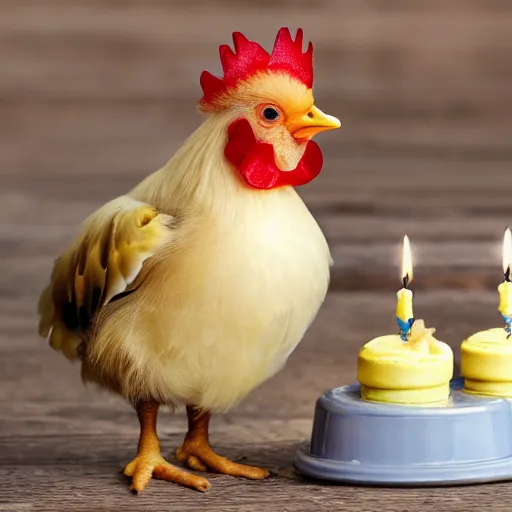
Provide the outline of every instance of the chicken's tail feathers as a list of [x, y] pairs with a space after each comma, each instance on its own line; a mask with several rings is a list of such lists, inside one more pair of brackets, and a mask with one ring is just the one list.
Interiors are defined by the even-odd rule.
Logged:
[[69, 360], [81, 357], [81, 347], [87, 338], [95, 316], [98, 310], [129, 287], [137, 277], [145, 261], [154, 255], [157, 250], [175, 237], [175, 218], [158, 211], [152, 206], [135, 200], [128, 196], [122, 196], [101, 207], [86, 220], [81, 233], [71, 248], [55, 261], [49, 285], [41, 292], [38, 304], [39, 324], [39, 335], [48, 339], [52, 348], [63, 353]]

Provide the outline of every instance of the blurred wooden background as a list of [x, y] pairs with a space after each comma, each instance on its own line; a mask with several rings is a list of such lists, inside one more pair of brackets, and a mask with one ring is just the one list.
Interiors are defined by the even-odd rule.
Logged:
[[[115, 504], [119, 508], [149, 510], [156, 494], [161, 503], [183, 499], [181, 511], [217, 503], [224, 510], [252, 510], [254, 503], [283, 510], [292, 502], [294, 510], [314, 510], [323, 499], [346, 510], [476, 510], [500, 507], [489, 489], [450, 491], [384, 491], [326, 488], [296, 483], [289, 468], [295, 444], [309, 435], [313, 403], [320, 390], [354, 380], [357, 349], [369, 338], [393, 329], [394, 293], [398, 286], [398, 246], [405, 232], [412, 238], [417, 262], [415, 287], [420, 311], [456, 349], [464, 335], [499, 322], [495, 289], [501, 278], [501, 239], [504, 227], [512, 222], [512, 3], [508, 0], [279, 0], [0, 0], [0, 307], [0, 453], [0, 510], [95, 510]], [[194, 103], [200, 97], [199, 74], [204, 69], [219, 73], [218, 45], [231, 42], [231, 31], [240, 30], [269, 49], [279, 26], [302, 27], [315, 46], [315, 97], [320, 108], [343, 119], [343, 129], [318, 137], [326, 158], [324, 171], [315, 182], [299, 190], [329, 236], [335, 260], [333, 290], [322, 313], [287, 368], [218, 424], [217, 438], [226, 453], [242, 453], [271, 464], [282, 478], [260, 486], [217, 477], [210, 498], [195, 496], [165, 484], [154, 483], [137, 506], [115, 472], [133, 455], [138, 427], [131, 411], [115, 399], [83, 390], [76, 369], [48, 349], [35, 335], [35, 300], [47, 280], [52, 261], [76, 233], [80, 220], [103, 202], [122, 193], [166, 161], [201, 120]], [[175, 446], [185, 426], [181, 418], [166, 419], [162, 429]]]
[[[511, 220], [512, 102], [512, 40], [511, 3], [507, 0], [436, 0], [422, 3], [403, 0], [343, 0], [258, 2], [248, 1], [127, 1], [5, 0], [0, 1], [0, 185], [2, 216], [0, 229], [7, 246], [33, 244], [44, 226], [44, 245], [54, 254], [76, 230], [77, 222], [94, 207], [125, 190], [166, 161], [201, 120], [194, 107], [200, 93], [198, 77], [202, 68], [220, 72], [217, 47], [231, 41], [230, 32], [238, 29], [270, 48], [279, 25], [302, 26], [307, 37], [315, 42], [315, 88], [318, 105], [344, 120], [343, 130], [319, 136], [327, 161], [321, 178], [301, 191], [329, 235], [338, 266], [362, 267], [362, 274], [373, 274], [377, 266], [395, 281], [397, 258], [391, 250], [407, 232], [416, 246], [418, 286], [422, 286], [421, 275], [431, 267], [444, 274], [449, 266], [491, 268], [499, 279], [499, 245], [504, 227]], [[26, 206], [38, 204], [37, 214]]]

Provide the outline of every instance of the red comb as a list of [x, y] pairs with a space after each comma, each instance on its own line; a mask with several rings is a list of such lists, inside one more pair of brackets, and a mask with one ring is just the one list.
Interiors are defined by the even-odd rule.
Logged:
[[242, 34], [238, 32], [233, 33], [234, 53], [228, 45], [220, 45], [219, 52], [224, 74], [224, 78], [218, 78], [207, 71], [203, 71], [200, 78], [200, 82], [204, 95], [201, 101], [205, 103], [211, 103], [228, 90], [233, 88], [239, 83], [262, 71], [279, 71], [284, 72], [295, 78], [311, 89], [313, 82], [313, 71], [312, 58], [313, 48], [310, 42], [306, 52], [302, 52], [303, 36], [303, 30], [299, 28], [294, 42], [288, 28], [282, 26], [277, 35], [272, 53], [268, 54], [258, 43], [250, 41]]

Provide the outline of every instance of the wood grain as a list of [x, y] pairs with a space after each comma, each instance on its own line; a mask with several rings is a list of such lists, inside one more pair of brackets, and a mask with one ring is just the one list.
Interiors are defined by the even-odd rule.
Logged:
[[[1, 485], [0, 510], [24, 509], [37, 510], [168, 510], [179, 503], [179, 510], [197, 510], [199, 506], [216, 510], [257, 510], [313, 510], [335, 504], [341, 510], [376, 510], [379, 500], [384, 511], [435, 511], [442, 505], [446, 510], [458, 510], [462, 502], [467, 510], [482, 510], [475, 500], [485, 500], [488, 506], [494, 505], [493, 494], [498, 487], [505, 500], [509, 493], [507, 485], [451, 489], [387, 490], [365, 489], [304, 480], [295, 474], [291, 466], [296, 447], [309, 438], [314, 401], [325, 388], [352, 382], [355, 377], [355, 360], [359, 346], [373, 336], [393, 331], [393, 296], [385, 294], [331, 294], [309, 333], [284, 370], [271, 381], [264, 384], [234, 411], [214, 419], [211, 440], [222, 453], [254, 463], [266, 464], [277, 474], [272, 480], [259, 484], [222, 477], [212, 477], [213, 489], [205, 496], [161, 482], [154, 482], [141, 497], [130, 496], [120, 470], [136, 449], [138, 429], [136, 417], [129, 407], [115, 397], [81, 386], [77, 369], [48, 348], [43, 341], [36, 342], [31, 327], [35, 315], [16, 306], [29, 302], [27, 297], [11, 300], [10, 323], [0, 337], [0, 354], [2, 365], [0, 403], [0, 479]], [[461, 339], [476, 330], [495, 324], [495, 294], [440, 291], [417, 295], [416, 308], [438, 331], [438, 336], [452, 345], [456, 352]], [[178, 446], [185, 432], [186, 422], [182, 412], [174, 416], [162, 413], [159, 424], [163, 448], [168, 455]], [[371, 315], [372, 322], [361, 321], [361, 312]]]
[[[457, 353], [460, 342], [472, 332], [499, 324], [496, 287], [500, 279], [500, 242], [504, 227], [511, 222], [512, 152], [512, 5], [509, 0], [432, 0], [426, 3], [403, 0], [280, 0], [194, 0], [0, 0], [0, 351], [0, 511], [165, 511], [169, 510], [415, 512], [509, 510], [512, 497], [510, 484], [424, 489], [383, 489], [333, 485], [301, 479], [291, 467], [296, 447], [309, 438], [314, 402], [322, 390], [354, 381], [357, 351], [370, 338], [396, 329], [393, 318], [398, 268], [398, 245], [405, 232], [412, 238], [416, 256], [415, 309]], [[269, 466], [276, 475], [266, 482], [249, 482], [213, 475], [211, 491], [206, 496], [162, 482], [152, 482], [144, 494], [133, 498], [120, 471], [136, 450], [138, 427], [134, 412], [117, 398], [81, 384], [77, 370], [35, 335], [37, 295], [46, 282], [53, 260], [74, 236], [82, 219], [105, 201], [124, 192], [167, 161], [201, 120], [194, 106], [200, 94], [198, 79], [201, 69], [219, 72], [217, 45], [230, 41], [230, 32], [240, 29], [269, 48], [279, 25], [302, 26], [315, 44], [315, 95], [320, 108], [343, 119], [342, 130], [319, 136], [325, 157], [325, 168], [317, 180], [299, 191], [325, 231], [335, 259], [332, 291], [314, 324], [284, 370], [227, 415], [214, 418], [211, 439], [222, 454]], [[159, 425], [163, 448], [169, 457], [185, 433], [185, 417], [162, 412]]]

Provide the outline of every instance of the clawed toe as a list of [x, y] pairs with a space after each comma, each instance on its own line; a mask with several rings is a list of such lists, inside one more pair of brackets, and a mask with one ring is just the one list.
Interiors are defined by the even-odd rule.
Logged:
[[137, 494], [143, 491], [152, 477], [159, 479], [177, 483], [197, 490], [203, 492], [207, 491], [210, 486], [209, 482], [205, 478], [194, 475], [171, 464], [158, 454], [152, 454], [150, 455], [139, 455], [125, 467], [124, 472], [125, 475], [132, 478], [132, 483], [130, 489], [132, 492]]
[[207, 471], [243, 478], [258, 480], [264, 479], [269, 477], [270, 473], [267, 469], [233, 462], [226, 458], [222, 457], [217, 454], [208, 445], [190, 449], [185, 446], [176, 451], [175, 455], [177, 460], [193, 470], [203, 472]]

